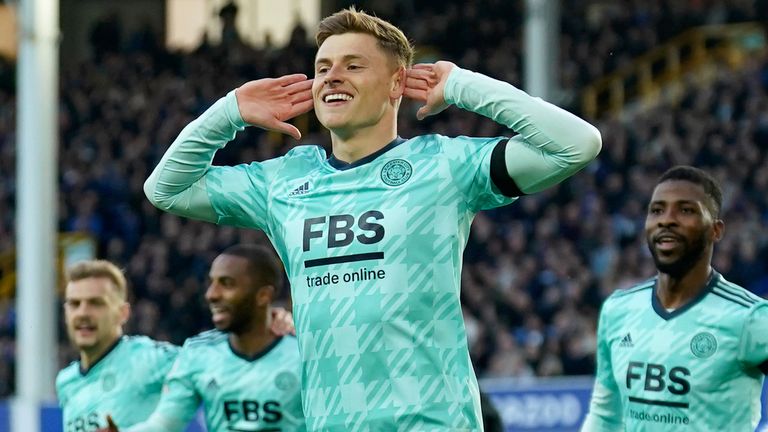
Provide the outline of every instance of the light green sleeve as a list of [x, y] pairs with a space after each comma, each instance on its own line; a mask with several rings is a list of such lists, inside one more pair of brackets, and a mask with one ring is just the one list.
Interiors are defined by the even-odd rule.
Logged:
[[[231, 91], [183, 129], [144, 184], [144, 192], [151, 203], [162, 210], [182, 216], [213, 222], [218, 222], [219, 217], [213, 207], [206, 186], [207, 177], [215, 152], [223, 147], [234, 138], [237, 132], [247, 127], [239, 112], [234, 91]], [[227, 173], [231, 177], [244, 177], [235, 179], [240, 184], [248, 183], [248, 179], [244, 170]], [[230, 167], [218, 167], [225, 170]]]
[[624, 430], [620, 393], [616, 382], [614, 378], [609, 345], [607, 340], [605, 327], [609, 324], [606, 315], [606, 308], [604, 305], [600, 315], [597, 335], [598, 339], [597, 354], [597, 367], [594, 387], [591, 397], [589, 411], [580, 432], [619, 432]]
[[764, 374], [768, 374], [768, 302], [760, 301], [750, 312], [749, 316], [745, 321], [740, 340], [738, 358], [740, 362], [749, 368], [759, 368]]
[[194, 369], [189, 367], [195, 360], [193, 356], [189, 356], [186, 349], [182, 349], [167, 377], [157, 406], [147, 420], [127, 428], [120, 428], [124, 432], [182, 432], [194, 416], [201, 403], [201, 399], [195, 388], [194, 381]]
[[505, 160], [508, 173], [522, 192], [529, 194], [551, 187], [582, 169], [598, 155], [602, 145], [600, 133], [594, 126], [572, 114], [539, 98], [535, 98], [510, 84], [473, 72], [456, 67], [449, 75], [444, 94], [446, 102], [487, 117], [519, 133], [506, 144]]

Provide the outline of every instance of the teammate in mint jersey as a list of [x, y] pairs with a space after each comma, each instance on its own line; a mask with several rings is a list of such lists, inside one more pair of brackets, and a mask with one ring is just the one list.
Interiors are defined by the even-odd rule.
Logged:
[[[276, 431], [289, 432], [306, 430], [301, 404], [300, 363], [297, 339], [292, 336], [276, 336], [270, 329], [270, 304], [279, 293], [282, 283], [282, 269], [273, 252], [264, 246], [236, 245], [226, 250], [213, 261], [209, 274], [211, 282], [205, 294], [216, 330], [206, 331], [187, 340], [167, 377], [164, 389], [156, 409], [146, 421], [120, 430], [131, 432], [166, 432], [181, 431], [194, 416], [200, 404], [204, 406], [208, 432], [241, 431]], [[113, 421], [107, 431], [117, 431], [121, 423]]]
[[95, 260], [77, 263], [68, 269], [64, 308], [66, 325], [71, 342], [79, 349], [80, 359], [59, 372], [56, 381], [56, 391], [63, 414], [63, 432], [91, 432], [106, 424], [104, 418], [109, 413], [122, 424], [130, 425], [146, 419], [153, 410], [158, 400], [164, 379], [177, 355], [178, 347], [164, 342], [158, 342], [143, 336], [124, 336], [122, 326], [129, 318], [130, 306], [127, 300], [127, 290], [125, 277], [115, 265], [107, 261]]
[[719, 218], [722, 199], [721, 189], [714, 179], [706, 173], [693, 167], [681, 166], [673, 168], [662, 175], [653, 193], [646, 218], [646, 238], [658, 272], [656, 277], [629, 289], [615, 292], [603, 304], [598, 328], [597, 375], [589, 413], [582, 429], [587, 432], [600, 431], [754, 431], [760, 418], [760, 397], [764, 376], [768, 371], [768, 302], [725, 279], [711, 267], [714, 243], [721, 240], [725, 225]]
[[[300, 74], [248, 82], [222, 98], [181, 132], [145, 184], [145, 195], [159, 208], [180, 215], [222, 224], [261, 229], [269, 236], [282, 259], [290, 279], [302, 365], [304, 410], [309, 430], [338, 431], [482, 430], [478, 388], [469, 355], [459, 299], [462, 253], [476, 212], [512, 203], [520, 195], [537, 192], [564, 180], [593, 160], [602, 145], [599, 132], [588, 123], [509, 84], [460, 68], [446, 61], [412, 66], [413, 50], [404, 34], [392, 24], [350, 8], [320, 22], [314, 80]], [[313, 108], [320, 122], [331, 132], [332, 155], [317, 146], [298, 146], [279, 158], [235, 166], [212, 166], [213, 155], [247, 125], [287, 133], [299, 140], [300, 132], [286, 121]], [[520, 133], [515, 137], [476, 138], [429, 135], [404, 139], [397, 137], [397, 112], [403, 95], [423, 103], [417, 118], [439, 113], [451, 104], [490, 118]]]

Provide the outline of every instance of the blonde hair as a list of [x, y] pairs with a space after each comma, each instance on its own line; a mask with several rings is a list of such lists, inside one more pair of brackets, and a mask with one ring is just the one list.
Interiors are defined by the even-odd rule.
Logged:
[[89, 260], [76, 263], [68, 268], [66, 274], [66, 282], [68, 283], [90, 278], [105, 278], [110, 280], [113, 284], [116, 292], [122, 300], [127, 300], [127, 282], [123, 273], [116, 265], [109, 261], [103, 260]]
[[414, 48], [402, 31], [391, 23], [358, 10], [353, 6], [325, 18], [320, 22], [316, 36], [317, 47], [320, 47], [328, 37], [348, 33], [361, 33], [370, 35], [376, 38], [380, 47], [397, 60], [398, 65], [408, 68], [412, 66], [414, 54]]

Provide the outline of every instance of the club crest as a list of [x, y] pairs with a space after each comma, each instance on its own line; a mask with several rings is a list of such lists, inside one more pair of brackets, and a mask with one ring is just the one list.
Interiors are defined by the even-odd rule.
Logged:
[[696, 334], [692, 339], [690, 346], [692, 353], [699, 358], [707, 358], [713, 355], [717, 349], [717, 342], [715, 337], [711, 334], [706, 332]]
[[400, 186], [409, 180], [412, 174], [412, 167], [408, 161], [401, 159], [394, 159], [387, 162], [383, 167], [381, 171], [381, 178], [384, 183], [390, 186]]

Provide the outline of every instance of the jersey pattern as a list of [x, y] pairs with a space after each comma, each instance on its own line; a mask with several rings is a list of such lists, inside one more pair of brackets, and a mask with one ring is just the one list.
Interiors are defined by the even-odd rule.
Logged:
[[301, 402], [300, 363], [297, 339], [288, 335], [277, 339], [260, 353], [251, 358], [238, 355], [230, 346], [227, 334], [216, 330], [210, 330], [187, 340], [168, 378], [164, 395], [158, 408], [159, 413], [169, 416], [191, 417], [200, 404], [204, 406], [206, 424], [208, 432], [243, 431], [280, 432], [306, 431]]
[[410, 431], [481, 430], [478, 387], [469, 356], [459, 297], [462, 256], [474, 215], [480, 210], [499, 207], [515, 200], [499, 193], [490, 180], [490, 159], [493, 148], [502, 138], [447, 138], [436, 134], [396, 141], [367, 158], [342, 168], [334, 167], [319, 146], [300, 146], [281, 158], [234, 167], [212, 167], [206, 175], [206, 187], [220, 223], [263, 229], [272, 240], [284, 263], [290, 279], [303, 368], [304, 406], [310, 431]]
[[62, 411], [64, 432], [91, 432], [106, 426], [106, 415], [110, 414], [118, 425], [127, 426], [143, 421], [152, 413], [158, 401], [165, 376], [171, 367], [178, 353], [178, 347], [168, 343], [155, 341], [145, 336], [122, 336], [106, 354], [87, 371], [81, 369], [79, 361], [74, 362], [59, 372], [56, 381], [56, 391]]
[[768, 302], [729, 282], [715, 271], [705, 290], [688, 304], [677, 310], [667, 311], [660, 304], [655, 293], [657, 282], [654, 278], [625, 291], [617, 291], [606, 302], [601, 313], [598, 346], [599, 363], [610, 364], [610, 368], [602, 367], [597, 379], [596, 391], [612, 393], [618, 400], [626, 431], [750, 431], [755, 429], [760, 417], [760, 397], [764, 376], [762, 370], [768, 357]]

